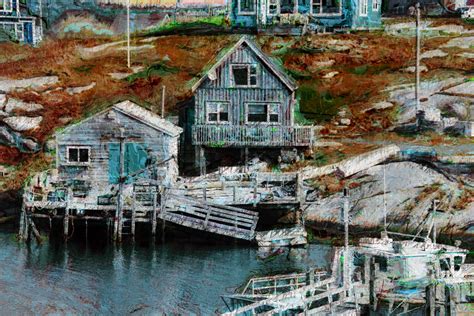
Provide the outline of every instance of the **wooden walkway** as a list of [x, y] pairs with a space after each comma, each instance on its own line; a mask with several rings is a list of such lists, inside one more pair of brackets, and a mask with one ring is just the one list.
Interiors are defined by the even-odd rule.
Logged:
[[237, 173], [229, 175], [210, 175], [202, 177], [190, 178], [183, 182], [178, 184], [172, 191], [177, 195], [181, 195], [222, 205], [251, 205], [255, 206], [270, 205], [298, 205], [304, 202], [305, 196], [302, 180], [298, 173], [260, 173]]
[[215, 204], [201, 200], [180, 196], [173, 194], [167, 194], [165, 198], [164, 206], [158, 215], [160, 219], [180, 225], [204, 231], [246, 240], [253, 240], [255, 236], [255, 230], [258, 220], [258, 213], [256, 212], [234, 207]]

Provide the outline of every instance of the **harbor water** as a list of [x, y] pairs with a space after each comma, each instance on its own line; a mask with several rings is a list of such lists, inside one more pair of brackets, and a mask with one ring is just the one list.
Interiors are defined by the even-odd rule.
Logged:
[[302, 271], [310, 267], [327, 268], [332, 247], [325, 245], [313, 245], [272, 256], [263, 256], [253, 245], [219, 244], [199, 241], [175, 239], [157, 243], [147, 241], [131, 243], [116, 246], [103, 240], [73, 240], [65, 244], [54, 239], [47, 240], [40, 246], [33, 242], [28, 245], [17, 241], [14, 231], [0, 231], [0, 315], [93, 314], [180, 315], [211, 315], [227, 309], [220, 295], [231, 294], [251, 277], [291, 271]]

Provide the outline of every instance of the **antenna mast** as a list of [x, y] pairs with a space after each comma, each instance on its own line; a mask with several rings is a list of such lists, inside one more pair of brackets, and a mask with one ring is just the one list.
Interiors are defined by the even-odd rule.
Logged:
[[[421, 110], [420, 103], [420, 98], [419, 94], [420, 86], [420, 51], [421, 43], [420, 20], [420, 4], [419, 2], [415, 4], [416, 14], [416, 64], [415, 68], [416, 76], [415, 93], [416, 103], [416, 114], [419, 115]], [[418, 128], [420, 124], [419, 120], [418, 119], [417, 122]]]

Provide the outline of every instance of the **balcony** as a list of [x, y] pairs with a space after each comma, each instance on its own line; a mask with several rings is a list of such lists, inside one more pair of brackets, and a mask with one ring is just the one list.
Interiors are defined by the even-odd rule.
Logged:
[[311, 126], [288, 126], [266, 125], [240, 125], [236, 126], [232, 125], [194, 125], [192, 128], [192, 141], [193, 145], [200, 145], [218, 148], [221, 147], [302, 147], [310, 146], [314, 141], [316, 128]]

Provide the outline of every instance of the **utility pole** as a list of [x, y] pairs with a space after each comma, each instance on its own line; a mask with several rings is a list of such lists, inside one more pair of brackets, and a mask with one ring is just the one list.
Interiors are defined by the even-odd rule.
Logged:
[[434, 200], [433, 201], [433, 212], [432, 216], [433, 224], [433, 244], [436, 244], [437, 232], [436, 219], [437, 207], [439, 202], [440, 201], [436, 199]]
[[127, 0], [127, 67], [130, 68], [131, 68], [131, 62], [130, 43], [130, 0]]
[[350, 283], [349, 276], [348, 266], [349, 262], [349, 192], [348, 188], [344, 188], [343, 199], [343, 210], [344, 232], [344, 251], [343, 280], [344, 286], [349, 286]]
[[[419, 115], [421, 111], [420, 102], [420, 90], [420, 49], [421, 45], [420, 18], [420, 4], [416, 3], [415, 7], [416, 11], [416, 64], [415, 68], [416, 76], [415, 93], [416, 103], [416, 114]], [[420, 123], [418, 120], [417, 124], [419, 128]]]
[[162, 87], [162, 94], [161, 111], [161, 116], [164, 120], [165, 116], [165, 103], [166, 91], [166, 87], [164, 84]]

